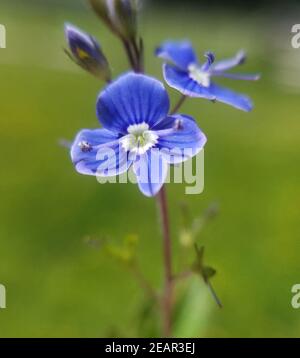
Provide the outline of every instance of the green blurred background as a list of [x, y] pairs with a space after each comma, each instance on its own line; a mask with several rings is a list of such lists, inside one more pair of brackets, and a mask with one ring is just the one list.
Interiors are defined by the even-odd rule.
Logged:
[[[0, 311], [0, 337], [107, 337], [154, 336], [159, 334], [158, 316], [154, 313], [147, 316], [147, 303], [138, 285], [126, 269], [106, 255], [100, 247], [86, 244], [86, 237], [97, 238], [107, 237], [115, 242], [132, 233], [140, 236], [138, 253], [143, 271], [156, 288], [162, 285], [161, 239], [154, 200], [143, 197], [134, 185], [100, 185], [92, 178], [78, 175], [73, 169], [67, 150], [58, 145], [60, 138], [72, 139], [80, 128], [96, 128], [95, 99], [102, 85], [68, 60], [62, 50], [64, 43], [63, 22], [69, 21], [97, 36], [111, 61], [115, 76], [128, 68], [120, 45], [96, 18], [83, 0], [61, 1], [2, 1], [0, 7], [0, 22], [7, 28], [7, 49], [0, 49], [1, 128], [0, 231], [0, 282], [7, 288], [7, 309]], [[219, 203], [220, 213], [202, 232], [199, 242], [206, 246], [206, 260], [219, 271], [212, 282], [224, 304], [224, 310], [218, 309], [200, 279], [188, 280], [181, 291], [186, 293], [175, 324], [175, 335], [210, 337], [297, 337], [300, 331], [300, 312], [291, 307], [291, 286], [300, 282], [299, 177], [299, 132], [300, 50], [292, 49], [290, 43], [295, 11], [291, 8], [280, 10], [265, 8], [245, 11], [241, 8], [199, 7], [195, 5], [156, 7], [148, 1], [143, 12], [141, 27], [146, 46], [147, 71], [161, 79], [161, 63], [152, 54], [156, 45], [168, 38], [190, 38], [200, 54], [209, 49], [215, 51], [218, 58], [232, 55], [241, 48], [248, 50], [249, 60], [242, 71], [264, 73], [259, 83], [222, 81], [235, 89], [249, 94], [255, 102], [255, 110], [248, 114], [221, 104], [214, 105], [203, 100], [188, 100], [181, 110], [195, 117], [209, 139], [205, 153], [205, 192], [199, 196], [185, 196], [184, 185], [168, 185], [176, 267], [181, 249], [178, 240], [180, 225], [180, 203], [186, 201], [193, 215], [198, 216], [213, 202]], [[170, 90], [174, 103], [179, 95]]]

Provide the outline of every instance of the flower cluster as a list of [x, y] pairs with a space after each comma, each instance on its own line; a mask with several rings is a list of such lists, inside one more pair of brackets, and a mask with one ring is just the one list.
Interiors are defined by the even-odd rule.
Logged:
[[[126, 172], [132, 167], [141, 192], [147, 196], [155, 196], [160, 190], [166, 178], [169, 165], [181, 163], [198, 154], [206, 144], [206, 137], [193, 118], [184, 114], [171, 112], [168, 93], [161, 82], [143, 73], [143, 46], [137, 32], [137, 13], [139, 5], [137, 0], [90, 0], [91, 6], [109, 28], [119, 37], [123, 44], [133, 71], [122, 75], [112, 82], [110, 68], [107, 60], [95, 38], [69, 24], [65, 24], [65, 32], [70, 51], [66, 50], [70, 57], [85, 70], [106, 81], [107, 85], [100, 93], [97, 100], [96, 109], [97, 116], [102, 128], [93, 130], [83, 130], [79, 132], [71, 148], [71, 157], [77, 171], [82, 174], [96, 176], [114, 176]], [[215, 55], [210, 52], [205, 53], [206, 61], [200, 64], [190, 42], [173, 42], [169, 41], [162, 44], [156, 51], [156, 55], [164, 60], [163, 72], [166, 83], [171, 87], [177, 90], [185, 97], [198, 97], [225, 103], [242, 110], [249, 112], [252, 108], [251, 100], [247, 97], [217, 85], [212, 79], [218, 77], [248, 80], [257, 80], [259, 75], [238, 75], [226, 71], [245, 62], [245, 54], [241, 52], [231, 59], [215, 62]]]

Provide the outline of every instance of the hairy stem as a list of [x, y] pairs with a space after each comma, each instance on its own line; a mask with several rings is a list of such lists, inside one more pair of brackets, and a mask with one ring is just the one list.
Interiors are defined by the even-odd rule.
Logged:
[[187, 98], [185, 95], [182, 95], [177, 103], [174, 107], [171, 112], [171, 114], [175, 114], [181, 107]]
[[160, 216], [162, 228], [163, 240], [163, 250], [164, 272], [164, 287], [162, 301], [163, 333], [165, 337], [170, 337], [172, 330], [172, 300], [173, 288], [172, 265], [171, 240], [170, 236], [169, 221], [167, 204], [166, 191], [164, 186], [158, 194], [158, 201], [160, 212]]
[[[172, 262], [172, 246], [171, 242], [169, 225], [168, 208], [167, 202], [166, 191], [164, 185], [158, 195], [158, 202], [159, 206], [163, 237], [163, 247], [164, 273], [165, 276], [164, 281], [164, 290], [162, 300], [163, 333], [165, 337], [171, 337], [172, 331], [172, 317], [173, 285]], [[183, 95], [175, 106], [171, 111], [171, 114], [175, 114], [181, 107], [187, 97]]]

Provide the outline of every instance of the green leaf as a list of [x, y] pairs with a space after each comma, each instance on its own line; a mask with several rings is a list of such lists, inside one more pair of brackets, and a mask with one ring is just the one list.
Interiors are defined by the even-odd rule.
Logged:
[[199, 281], [199, 277], [196, 276], [191, 278], [187, 287], [185, 287], [178, 298], [174, 312], [174, 322], [173, 333], [174, 337], [197, 337], [205, 335], [212, 310], [212, 306], [210, 303], [210, 299], [209, 292], [202, 287]]
[[125, 246], [131, 248], [135, 249], [137, 247], [139, 240], [139, 239], [138, 235], [134, 234], [129, 234], [124, 237], [124, 242]]
[[215, 276], [217, 272], [214, 268], [207, 266], [205, 267], [204, 268], [203, 266], [202, 275], [205, 281], [207, 281], [211, 278]]

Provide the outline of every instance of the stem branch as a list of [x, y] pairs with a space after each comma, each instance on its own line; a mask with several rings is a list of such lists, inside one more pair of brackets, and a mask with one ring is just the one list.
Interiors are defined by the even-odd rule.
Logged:
[[177, 103], [174, 107], [171, 112], [171, 114], [175, 114], [181, 107], [187, 98], [185, 95], [182, 95]]
[[149, 282], [145, 277], [141, 271], [139, 266], [137, 263], [131, 267], [130, 270], [145, 293], [147, 295], [151, 298], [156, 302], [158, 302], [158, 296], [156, 292], [153, 288], [151, 284]]

